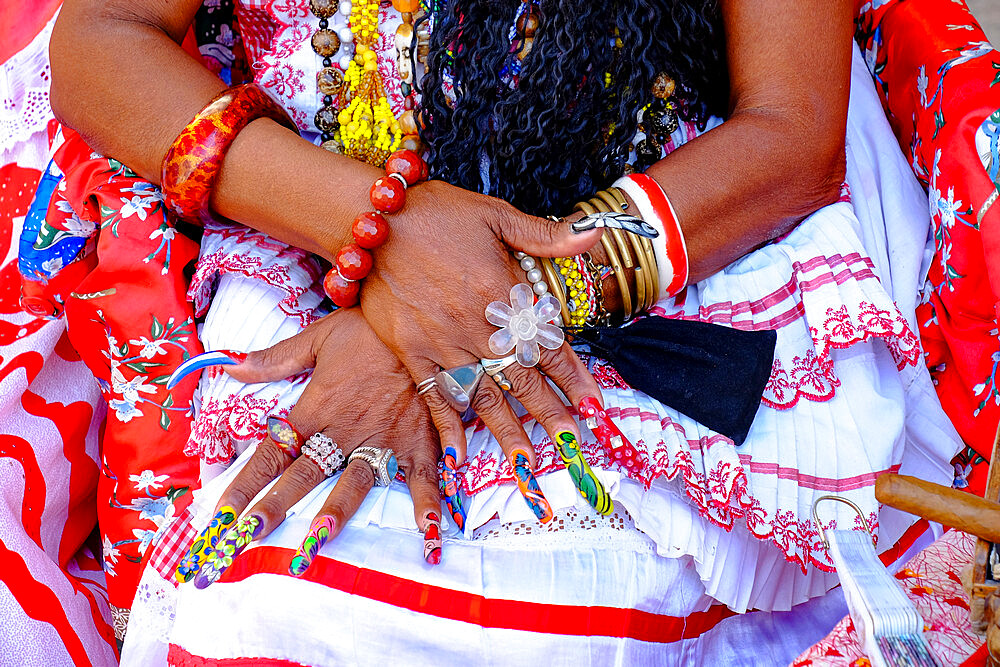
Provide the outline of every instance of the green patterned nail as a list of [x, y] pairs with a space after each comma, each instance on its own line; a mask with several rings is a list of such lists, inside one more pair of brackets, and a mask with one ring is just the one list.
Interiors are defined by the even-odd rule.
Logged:
[[576, 436], [571, 431], [561, 431], [556, 434], [556, 442], [560, 455], [574, 482], [583, 497], [600, 513], [604, 515], [610, 515], [613, 510], [613, 501], [600, 482], [581, 453]]

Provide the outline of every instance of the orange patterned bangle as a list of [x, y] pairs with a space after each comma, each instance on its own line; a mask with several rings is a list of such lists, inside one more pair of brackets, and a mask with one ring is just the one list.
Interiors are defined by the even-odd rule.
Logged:
[[220, 93], [188, 124], [173, 143], [164, 158], [161, 177], [161, 186], [168, 210], [182, 220], [200, 225], [216, 219], [210, 210], [209, 201], [227, 151], [239, 132], [255, 119], [267, 117], [297, 131], [293, 122], [284, 110], [256, 84], [250, 83], [234, 87]]

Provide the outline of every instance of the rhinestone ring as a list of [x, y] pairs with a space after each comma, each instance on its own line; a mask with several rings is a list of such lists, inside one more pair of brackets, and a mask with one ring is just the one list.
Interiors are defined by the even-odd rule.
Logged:
[[362, 446], [355, 449], [348, 458], [348, 464], [355, 459], [360, 459], [370, 466], [375, 476], [375, 485], [380, 486], [388, 486], [395, 477], [398, 471], [398, 463], [392, 448], [380, 448], [369, 446]]
[[332, 476], [345, 463], [345, 457], [343, 451], [332, 439], [321, 433], [316, 433], [307, 440], [302, 447], [301, 454], [307, 457], [321, 469], [327, 477]]

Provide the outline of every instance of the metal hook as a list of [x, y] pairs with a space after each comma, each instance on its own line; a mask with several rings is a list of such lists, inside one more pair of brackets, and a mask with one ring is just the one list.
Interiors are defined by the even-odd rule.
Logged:
[[824, 495], [817, 498], [812, 505], [812, 514], [813, 520], [817, 527], [819, 535], [824, 546], [829, 549], [829, 543], [826, 537], [825, 530], [820, 521], [818, 516], [817, 507], [820, 502], [824, 500], [831, 500], [841, 502], [848, 505], [853, 508], [860, 518], [865, 531], [874, 539], [871, 529], [860, 507], [852, 501], [846, 498], [834, 495]]

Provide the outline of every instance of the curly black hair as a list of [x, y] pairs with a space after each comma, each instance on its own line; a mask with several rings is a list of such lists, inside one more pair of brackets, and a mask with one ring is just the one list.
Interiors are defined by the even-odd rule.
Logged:
[[[540, 22], [530, 52], [523, 60], [517, 85], [508, 85], [500, 75], [511, 58], [511, 28], [521, 0], [452, 0], [432, 13], [434, 24], [426, 73], [422, 81], [421, 136], [429, 150], [432, 176], [465, 188], [497, 196], [532, 214], [564, 213], [575, 202], [608, 185], [623, 172], [638, 124], [637, 111], [653, 99], [651, 85], [658, 72], [667, 72], [676, 82], [680, 118], [703, 125], [709, 116], [726, 112], [728, 93], [724, 38], [716, 0], [637, 0], [587, 3], [576, 0], [538, 0], [535, 5]], [[453, 84], [453, 96], [446, 92], [445, 83]]]

